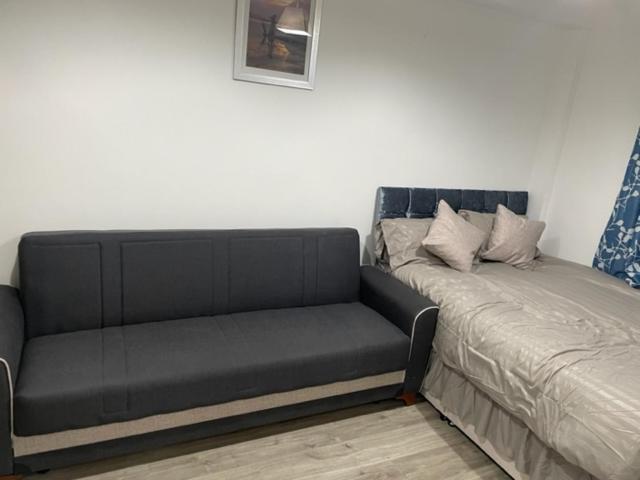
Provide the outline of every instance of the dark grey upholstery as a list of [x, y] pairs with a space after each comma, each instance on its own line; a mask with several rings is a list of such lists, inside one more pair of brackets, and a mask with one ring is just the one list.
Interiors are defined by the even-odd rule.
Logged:
[[[383, 387], [276, 408], [197, 424], [104, 442], [34, 455], [16, 458], [16, 473], [29, 473], [54, 468], [59, 468], [121, 455], [144, 451], [153, 451], [162, 447], [255, 427], [347, 408], [358, 405], [392, 399], [398, 392], [402, 385], [391, 385]], [[313, 425], [320, 420], [312, 416], [301, 425]], [[163, 458], [164, 452], [158, 452], [158, 460]], [[147, 454], [146, 459], [155, 458], [155, 454]], [[300, 428], [301, 424], [297, 423], [296, 428]], [[349, 411], [344, 415], [351, 415]]]
[[0, 286], [0, 358], [3, 358], [8, 364], [11, 370], [11, 380], [14, 385], [18, 374], [24, 339], [24, 320], [22, 308], [20, 303], [18, 291], [14, 288], [6, 286]]
[[11, 396], [10, 392], [11, 388], [8, 379], [6, 375], [4, 366], [0, 366], [0, 456], [0, 475], [8, 474], [13, 472], [13, 453], [12, 449], [11, 408]]
[[225, 431], [343, 405], [390, 397], [407, 389], [417, 390], [416, 383], [428, 355], [435, 318], [431, 314], [416, 323], [416, 309], [424, 305], [410, 288], [362, 270], [362, 300], [358, 233], [352, 229], [307, 229], [299, 230], [227, 231], [71, 232], [25, 234], [20, 244], [21, 291], [0, 286], [0, 354], [11, 368], [11, 379], [0, 364], [0, 476], [16, 471], [11, 445], [11, 410], [13, 398], [15, 435], [26, 436], [105, 424], [269, 394], [403, 370], [407, 371], [406, 385], [393, 385], [333, 398], [167, 431], [163, 440], [163, 432], [29, 456], [17, 463], [40, 469], [113, 455], [168, 442], [196, 438], [208, 432]]
[[301, 230], [107, 232], [38, 233], [25, 235], [20, 244], [21, 289], [28, 338], [32, 337], [112, 326], [263, 309], [308, 306], [357, 300], [359, 285], [359, 243], [357, 231], [350, 229]]
[[411, 340], [410, 356], [405, 375], [404, 393], [417, 393], [423, 382], [435, 332], [439, 309], [433, 301], [405, 285], [400, 281], [389, 274], [371, 266], [362, 266], [361, 271], [361, 298], [364, 303], [377, 311], [403, 331]]
[[0, 286], [0, 356], [4, 361], [0, 363], [0, 475], [11, 471], [13, 462], [11, 435], [12, 420], [11, 415], [11, 394], [19, 372], [24, 336], [24, 320], [17, 289], [6, 286]]
[[26, 343], [22, 369], [15, 396], [16, 433], [23, 436], [97, 425], [286, 391], [405, 369], [409, 353], [409, 337], [379, 314], [359, 302], [323, 306], [270, 310], [114, 327], [33, 338]]
[[376, 199], [375, 221], [387, 218], [425, 218], [434, 217], [440, 200], [444, 200], [456, 211], [463, 209], [487, 213], [495, 213], [499, 204], [506, 206], [515, 213], [523, 215], [527, 213], [528, 199], [528, 193], [524, 191], [503, 191], [421, 188], [391, 187], [378, 187]]

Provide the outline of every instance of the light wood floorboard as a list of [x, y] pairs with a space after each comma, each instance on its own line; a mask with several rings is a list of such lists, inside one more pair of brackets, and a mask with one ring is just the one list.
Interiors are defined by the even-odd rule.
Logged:
[[323, 479], [333, 480], [438, 479], [467, 480], [485, 479], [508, 480], [507, 476], [461, 433], [440, 420], [438, 414], [428, 402], [422, 402], [410, 407], [399, 406], [398, 402], [388, 401], [262, 427], [143, 453], [82, 465], [31, 477], [32, 480], [214, 480], [222, 479], [299, 480]]

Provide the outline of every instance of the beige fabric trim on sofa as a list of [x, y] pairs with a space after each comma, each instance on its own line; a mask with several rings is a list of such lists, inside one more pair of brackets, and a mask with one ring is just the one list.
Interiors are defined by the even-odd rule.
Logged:
[[398, 371], [389, 373], [291, 391], [272, 394], [215, 405], [166, 414], [156, 415], [135, 420], [47, 434], [24, 437], [13, 436], [14, 455], [18, 457], [102, 442], [215, 420], [227, 417], [245, 414], [371, 389], [403, 383], [405, 371]]

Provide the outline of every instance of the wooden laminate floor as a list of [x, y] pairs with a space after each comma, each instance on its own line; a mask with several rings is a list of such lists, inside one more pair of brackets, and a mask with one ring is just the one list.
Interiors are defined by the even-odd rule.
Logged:
[[297, 480], [324, 479], [330, 480], [367, 479], [452, 479], [457, 480], [488, 479], [505, 480], [509, 478], [460, 432], [440, 420], [438, 414], [428, 402], [422, 402], [406, 408], [394, 400], [253, 429], [149, 452], [83, 465], [29, 478], [35, 480], [214, 480], [222, 479]]

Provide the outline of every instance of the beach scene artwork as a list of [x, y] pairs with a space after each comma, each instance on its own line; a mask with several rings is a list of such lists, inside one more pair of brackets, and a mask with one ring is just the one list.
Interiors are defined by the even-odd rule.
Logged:
[[302, 75], [306, 74], [307, 52], [308, 44], [311, 40], [308, 36], [284, 33], [276, 27], [285, 9], [290, 6], [294, 6], [302, 10], [307, 26], [311, 15], [311, 0], [254, 0], [250, 0], [246, 48], [246, 66], [250, 67], [291, 74]]

